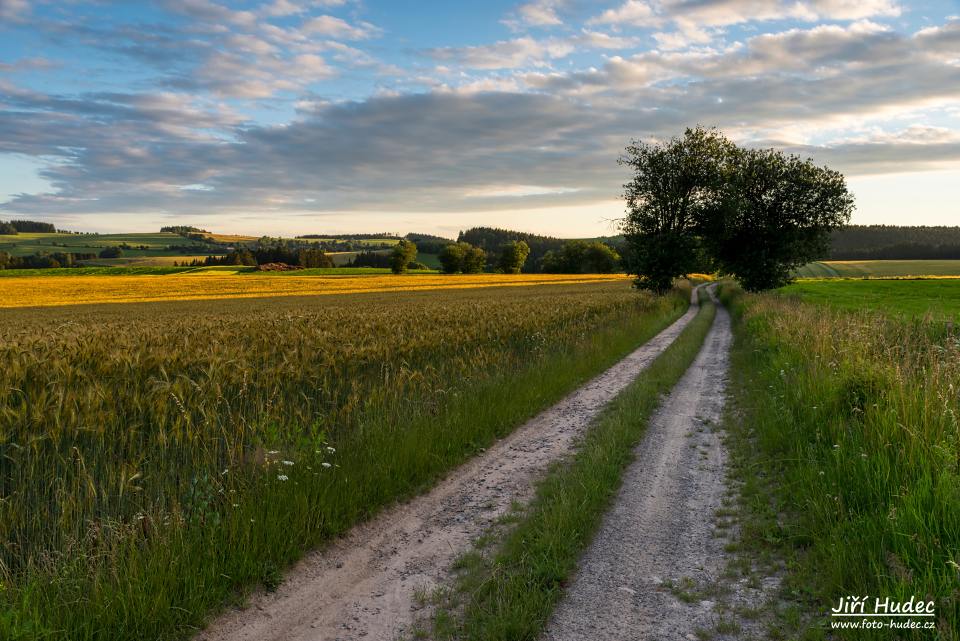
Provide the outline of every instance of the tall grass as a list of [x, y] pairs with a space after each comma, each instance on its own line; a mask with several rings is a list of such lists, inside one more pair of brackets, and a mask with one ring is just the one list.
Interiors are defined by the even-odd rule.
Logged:
[[594, 285], [248, 301], [225, 301], [6, 312], [0, 317], [0, 576], [0, 638], [167, 639], [185, 636], [202, 622], [210, 610], [259, 583], [272, 588], [281, 570], [303, 552], [395, 500], [415, 493], [532, 414], [660, 330], [683, 311], [683, 297], [640, 297], [623, 282]]
[[[751, 507], [758, 517], [744, 532], [758, 542], [777, 542], [790, 552], [787, 586], [808, 602], [807, 638], [822, 638], [827, 627], [829, 609], [844, 595], [868, 595], [907, 600], [910, 596], [936, 601], [938, 636], [919, 630], [914, 638], [958, 639], [960, 616], [960, 440], [957, 419], [960, 384], [960, 335], [951, 325], [926, 319], [904, 320], [866, 311], [849, 312], [770, 295], [739, 297], [736, 306], [739, 316], [733, 363], [738, 412], [731, 426], [742, 441], [740, 451], [754, 481], [774, 488], [771, 494]], [[848, 631], [850, 638], [862, 638], [869, 633]], [[883, 639], [898, 636], [885, 629]], [[726, 297], [737, 296], [728, 286]]]

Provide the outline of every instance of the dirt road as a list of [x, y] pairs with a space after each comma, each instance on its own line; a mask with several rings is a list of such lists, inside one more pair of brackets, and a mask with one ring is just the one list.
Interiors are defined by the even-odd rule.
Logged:
[[711, 630], [717, 623], [711, 596], [702, 592], [706, 586], [714, 585], [722, 569], [724, 540], [714, 535], [714, 512], [720, 507], [725, 488], [725, 451], [716, 428], [723, 408], [731, 333], [729, 314], [719, 307], [716, 319], [697, 358], [652, 419], [636, 453], [637, 457], [625, 473], [622, 488], [595, 539], [580, 563], [579, 570], [549, 624], [544, 638], [550, 641], [696, 639], [698, 630]]
[[443, 581], [454, 558], [469, 549], [472, 540], [484, 532], [495, 518], [507, 511], [513, 501], [527, 502], [533, 495], [534, 484], [550, 463], [569, 451], [594, 416], [662, 352], [697, 313], [693, 304], [684, 316], [620, 362], [549, 409], [542, 412], [484, 453], [461, 467], [426, 494], [388, 510], [298, 564], [274, 594], [256, 596], [248, 609], [227, 612], [196, 638], [205, 641], [326, 641], [336, 639], [391, 639], [408, 629], [413, 619], [414, 591], [419, 587], [429, 589]]

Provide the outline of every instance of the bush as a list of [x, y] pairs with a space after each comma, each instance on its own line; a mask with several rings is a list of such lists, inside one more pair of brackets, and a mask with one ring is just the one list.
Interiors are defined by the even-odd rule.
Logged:
[[99, 252], [98, 258], [105, 259], [118, 258], [123, 256], [123, 250], [119, 247], [107, 247]]

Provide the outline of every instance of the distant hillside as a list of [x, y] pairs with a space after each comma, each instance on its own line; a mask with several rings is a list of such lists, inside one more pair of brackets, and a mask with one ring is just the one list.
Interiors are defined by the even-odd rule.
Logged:
[[833, 260], [917, 260], [926, 259], [933, 260], [960, 259], [960, 227], [935, 226], [852, 225], [833, 233], [829, 258]]

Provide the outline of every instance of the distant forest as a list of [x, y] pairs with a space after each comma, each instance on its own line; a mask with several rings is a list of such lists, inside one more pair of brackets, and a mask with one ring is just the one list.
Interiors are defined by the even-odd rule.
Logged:
[[56, 233], [57, 231], [54, 225], [50, 223], [24, 220], [12, 220], [8, 222], [0, 221], [0, 235], [15, 235], [19, 233]]
[[537, 271], [544, 257], [548, 251], [561, 249], [566, 241], [562, 239], [497, 228], [481, 227], [475, 227], [459, 233], [458, 242], [465, 242], [482, 249], [491, 257], [496, 255], [502, 246], [509, 241], [525, 241], [531, 250], [523, 269], [524, 272]]
[[960, 227], [933, 226], [851, 225], [832, 234], [831, 249], [828, 258], [834, 260], [912, 260], [929, 259], [933, 260], [960, 259]]

